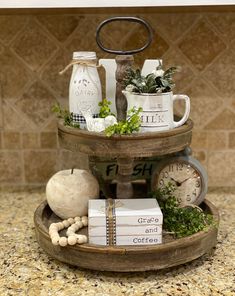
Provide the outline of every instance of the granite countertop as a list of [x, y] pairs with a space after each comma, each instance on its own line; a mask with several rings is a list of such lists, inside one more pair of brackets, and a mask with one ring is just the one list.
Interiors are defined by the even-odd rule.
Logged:
[[0, 296], [11, 295], [43, 296], [54, 295], [94, 295], [98, 296], [119, 295], [155, 295], [162, 296], [191, 295], [195, 296], [204, 295], [235, 295], [235, 194], [227, 192], [209, 192], [207, 198], [215, 204], [220, 210], [221, 219], [217, 246], [211, 252], [192, 262], [176, 267], [165, 270], [122, 274], [118, 273], [90, 271], [66, 265], [55, 260], [46, 255], [36, 241], [33, 220], [33, 215], [36, 208], [45, 198], [45, 194], [36, 192], [11, 193], [1, 192], [0, 197], [1, 202], [0, 211]]

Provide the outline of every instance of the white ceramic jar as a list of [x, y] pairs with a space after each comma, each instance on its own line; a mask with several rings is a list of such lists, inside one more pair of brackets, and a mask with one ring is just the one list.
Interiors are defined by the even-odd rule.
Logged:
[[69, 91], [69, 109], [72, 114], [73, 112], [73, 123], [79, 123], [81, 128], [86, 128], [86, 121], [82, 113], [90, 113], [94, 118], [98, 117], [99, 109], [98, 104], [102, 99], [101, 83], [98, 72], [96, 66], [96, 52], [73, 52], [73, 61], [75, 61], [71, 77]]
[[[128, 104], [128, 109], [142, 107], [141, 118], [141, 132], [153, 132], [169, 130], [180, 126], [184, 124], [187, 120], [189, 116], [190, 110], [190, 98], [186, 95], [179, 94], [173, 95], [173, 92], [159, 93], [135, 93], [123, 90], [123, 94], [126, 96]], [[183, 117], [178, 121], [174, 121], [174, 102], [177, 100], [185, 100], [185, 111]]]

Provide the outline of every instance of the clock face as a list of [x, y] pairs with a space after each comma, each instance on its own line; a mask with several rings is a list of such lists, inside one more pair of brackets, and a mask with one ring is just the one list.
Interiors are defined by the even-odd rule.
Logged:
[[198, 170], [194, 166], [188, 162], [180, 161], [175, 161], [167, 164], [159, 171], [154, 182], [155, 184], [155, 188], [162, 188], [166, 186], [170, 183], [175, 187], [174, 195], [177, 198], [181, 205], [192, 204], [197, 204], [197, 201], [202, 191], [202, 177]]

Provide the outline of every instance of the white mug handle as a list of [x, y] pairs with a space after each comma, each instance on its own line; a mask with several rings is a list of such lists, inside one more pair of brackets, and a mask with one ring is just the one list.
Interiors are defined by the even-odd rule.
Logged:
[[178, 95], [173, 95], [173, 105], [175, 100], [184, 100], [185, 102], [185, 112], [181, 120], [177, 121], [178, 122], [174, 121], [173, 120], [173, 124], [174, 128], [178, 127], [184, 124], [187, 120], [189, 116], [190, 110], [190, 98], [186, 95], [176, 94]]

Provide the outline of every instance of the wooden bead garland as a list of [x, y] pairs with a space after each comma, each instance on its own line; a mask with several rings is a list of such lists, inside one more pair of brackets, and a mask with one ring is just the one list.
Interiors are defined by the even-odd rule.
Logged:
[[[70, 218], [61, 222], [53, 223], [52, 223], [49, 228], [49, 234], [53, 245], [59, 245], [63, 247], [67, 245], [67, 244], [71, 245], [75, 245], [76, 243], [80, 244], [87, 243], [87, 237], [86, 235], [82, 235], [76, 234], [76, 231], [88, 225], [88, 220], [87, 216], [82, 216], [84, 217], [80, 217]], [[67, 237], [60, 237], [59, 233], [57, 233], [65, 228], [69, 228], [68, 229], [66, 233]]]

